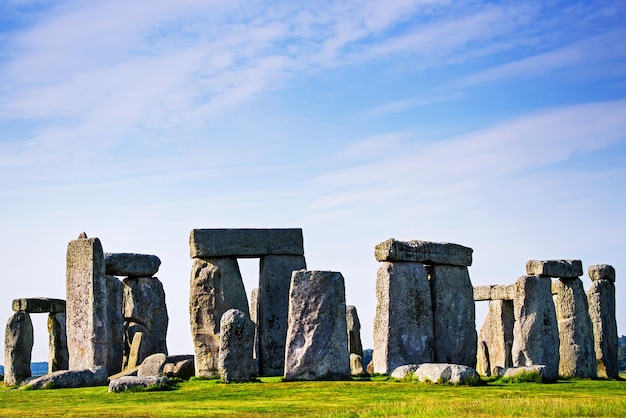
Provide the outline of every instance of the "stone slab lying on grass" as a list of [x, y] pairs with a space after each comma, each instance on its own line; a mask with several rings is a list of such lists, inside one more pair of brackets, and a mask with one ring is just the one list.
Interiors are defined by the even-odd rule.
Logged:
[[109, 381], [105, 368], [100, 366], [88, 369], [76, 370], [67, 370], [57, 371], [31, 380], [19, 389], [29, 388], [34, 389], [51, 388], [49, 389], [90, 387], [99, 386], [106, 386]]
[[552, 377], [546, 375], [546, 365], [533, 365], [531, 366], [514, 367], [503, 369], [501, 371], [500, 376], [506, 378], [514, 378], [524, 374], [538, 373], [542, 381], [544, 380], [548, 380]]
[[398, 379], [403, 379], [412, 374], [414, 378], [421, 382], [445, 383], [458, 384], [470, 384], [478, 381], [480, 378], [476, 370], [468, 366], [454, 364], [440, 363], [425, 363], [418, 365], [416, 364], [404, 365], [397, 368], [392, 372], [391, 377]]
[[163, 353], [157, 353], [151, 355], [144, 359], [139, 368], [137, 375], [138, 377], [159, 376], [163, 373], [163, 371], [166, 361], [167, 356]]
[[129, 391], [137, 389], [149, 388], [168, 389], [169, 387], [169, 381], [168, 377], [162, 376], [161, 377], [155, 376], [146, 376], [142, 377], [126, 376], [111, 381], [109, 384], [108, 392], [120, 392]]
[[194, 355], [175, 355], [173, 356], [168, 356], [165, 364], [163, 370], [163, 374], [169, 377], [176, 377], [184, 380], [188, 380], [195, 375]]
[[473, 251], [471, 248], [451, 243], [440, 243], [425, 241], [414, 240], [410, 241], [399, 241], [391, 238], [375, 246], [375, 257], [377, 261], [383, 261], [394, 262], [398, 261], [407, 262], [418, 262], [426, 264], [445, 265], [468, 266], [472, 265], [472, 255]]

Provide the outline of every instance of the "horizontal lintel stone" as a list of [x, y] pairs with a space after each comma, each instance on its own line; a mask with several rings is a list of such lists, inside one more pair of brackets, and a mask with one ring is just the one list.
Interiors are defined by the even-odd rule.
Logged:
[[151, 277], [158, 272], [161, 261], [156, 255], [151, 255], [131, 253], [104, 253], [105, 268], [107, 275], [117, 276], [140, 277]]
[[509, 285], [492, 285], [474, 286], [474, 301], [500, 300], [513, 300], [515, 292], [515, 287], [514, 283]]
[[30, 313], [63, 313], [66, 309], [66, 301], [61, 299], [41, 298], [21, 298], [12, 300], [12, 308], [14, 312], [22, 311]]
[[304, 255], [303, 238], [302, 229], [298, 228], [291, 229], [192, 229], [190, 236], [190, 258], [229, 257], [252, 258], [268, 255]]
[[537, 275], [555, 278], [573, 278], [583, 276], [582, 260], [528, 260], [526, 264], [526, 274], [529, 276]]
[[473, 251], [471, 248], [451, 243], [440, 243], [414, 240], [410, 241], [399, 241], [391, 238], [375, 246], [375, 257], [377, 261], [396, 262], [417, 262], [426, 264], [441, 265], [470, 266], [472, 263], [472, 255]]
[[475, 286], [473, 287], [474, 299], [476, 301], [482, 301], [491, 300], [491, 290], [493, 286], [489, 285], [485, 285], [481, 286]]

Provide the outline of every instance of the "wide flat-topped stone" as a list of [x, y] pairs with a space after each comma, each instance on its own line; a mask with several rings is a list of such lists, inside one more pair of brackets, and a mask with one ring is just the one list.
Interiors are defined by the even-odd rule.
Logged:
[[190, 258], [227, 257], [253, 258], [268, 255], [304, 255], [302, 228], [297, 228], [291, 229], [192, 229], [190, 236]]
[[418, 262], [426, 264], [443, 265], [470, 266], [472, 262], [473, 249], [452, 243], [440, 243], [414, 240], [410, 241], [399, 241], [391, 238], [375, 246], [375, 257], [377, 261], [398, 262]]
[[603, 280], [608, 280], [615, 283], [615, 270], [613, 266], [606, 264], [599, 264], [597, 265], [592, 265], [588, 267], [588, 275], [592, 281]]
[[104, 253], [105, 267], [107, 275], [117, 276], [140, 277], [151, 277], [158, 272], [161, 261], [156, 255], [152, 255], [129, 253]]
[[66, 309], [66, 301], [61, 299], [41, 298], [21, 298], [12, 300], [12, 308], [14, 312], [22, 311], [32, 313], [64, 313]]
[[582, 263], [581, 260], [528, 260], [526, 264], [526, 274], [529, 276], [537, 275], [555, 278], [572, 278], [579, 277], [583, 275]]

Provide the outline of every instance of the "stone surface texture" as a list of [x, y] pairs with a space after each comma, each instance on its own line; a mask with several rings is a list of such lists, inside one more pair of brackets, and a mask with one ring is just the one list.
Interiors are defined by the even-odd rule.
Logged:
[[163, 353], [154, 353], [145, 358], [139, 367], [137, 374], [138, 377], [155, 376], [159, 376], [163, 374], [163, 370], [166, 362], [167, 356]]
[[21, 298], [12, 300], [12, 308], [14, 312], [23, 311], [30, 313], [65, 313], [66, 307], [66, 301], [61, 299], [41, 298]]
[[66, 323], [66, 315], [64, 311], [63, 313], [50, 313], [48, 316], [48, 320], [47, 324], [49, 340], [49, 352], [48, 369], [49, 373], [60, 370], [69, 370], [69, 356], [67, 344]]
[[169, 378], [165, 376], [145, 376], [141, 377], [135, 376], [124, 376], [110, 381], [108, 388], [108, 393], [115, 393], [135, 390], [139, 388], [155, 387], [163, 389], [168, 387]]
[[531, 366], [511, 367], [502, 370], [501, 376], [508, 378], [513, 378], [518, 376], [522, 374], [534, 373], [538, 373], [542, 380], [550, 381], [555, 378], [546, 373], [546, 365], [533, 365]]
[[433, 317], [431, 291], [426, 270], [423, 264], [416, 262], [381, 262], [377, 274], [376, 289], [377, 303], [374, 324], [374, 342], [373, 363], [374, 373], [387, 374], [402, 364], [432, 362], [434, 358]]
[[150, 255], [130, 253], [104, 253], [106, 274], [115, 276], [134, 277], [151, 277], [157, 273], [160, 265], [162, 261], [155, 255]]
[[596, 377], [597, 371], [596, 358], [594, 348], [594, 342], [593, 327], [589, 313], [587, 297], [584, 290], [582, 280], [578, 278], [559, 279], [554, 282], [552, 288], [560, 341], [560, 352], [559, 375], [567, 377]]
[[255, 326], [248, 314], [236, 309], [230, 309], [223, 314], [221, 319], [220, 332], [219, 358], [218, 367], [220, 376], [223, 382], [229, 383], [234, 382], [244, 382], [252, 380], [255, 375], [255, 367], [253, 359], [253, 353]]
[[526, 264], [526, 274], [529, 276], [545, 276], [555, 278], [575, 278], [583, 275], [582, 260], [529, 260]]
[[460, 364], [475, 368], [476, 362], [477, 338], [475, 320], [475, 306], [473, 288], [467, 267], [463, 267], [447, 265], [434, 265], [427, 268], [431, 291], [433, 314], [434, 361], [443, 363]]
[[362, 357], [363, 355], [363, 351], [361, 337], [360, 333], [361, 327], [356, 307], [352, 305], [348, 305], [346, 308], [346, 318], [348, 333], [348, 352], [351, 354], [355, 354]]
[[350, 361], [350, 365], [351, 375], [358, 375], [363, 373], [364, 371], [362, 359], [363, 358], [359, 355], [354, 353], [350, 353], [349, 359]]
[[513, 342], [514, 317], [513, 306], [513, 302], [508, 300], [490, 300], [487, 314], [478, 336], [478, 348], [477, 365], [476, 369], [481, 375], [488, 376], [494, 375], [494, 367], [504, 368], [512, 366], [511, 350]]
[[611, 378], [616, 378], [620, 375], [617, 361], [618, 357], [618, 338], [616, 318], [616, 305], [615, 284], [610, 280], [602, 279], [593, 281], [587, 293], [589, 312], [593, 328], [594, 338], [595, 355], [597, 364], [597, 373], [598, 377]]
[[29, 313], [22, 311], [14, 313], [8, 320], [5, 331], [4, 382], [6, 386], [16, 386], [31, 376], [31, 371], [30, 367], [31, 361], [31, 354], [34, 341], [32, 322]]
[[287, 341], [285, 355], [284, 380], [311, 380], [346, 379], [350, 377], [350, 363], [347, 348], [347, 334], [344, 278], [339, 272], [325, 271], [311, 271], [301, 270], [293, 272], [290, 290]]
[[237, 257], [241, 258], [250, 257], [259, 257], [267, 255], [304, 255], [302, 229], [292, 229], [192, 229], [190, 236], [190, 258]]
[[125, 348], [123, 366], [124, 370], [135, 367], [140, 365], [146, 357], [150, 354], [148, 351], [147, 339], [148, 331], [143, 325], [133, 322], [125, 322]]
[[289, 292], [292, 272], [306, 268], [305, 256], [295, 255], [267, 255], [260, 258], [259, 291], [258, 295], [257, 308], [258, 351], [257, 351], [259, 374], [263, 376], [282, 376], [284, 372], [285, 349], [288, 320]]
[[398, 262], [417, 262], [425, 264], [440, 264], [460, 266], [470, 266], [472, 262], [473, 249], [452, 243], [438, 243], [434, 242], [413, 240], [414, 241], [399, 241], [391, 238], [375, 246], [375, 257], [377, 261]]
[[113, 375], [122, 371], [125, 344], [124, 337], [125, 330], [124, 327], [123, 305], [124, 297], [124, 285], [116, 276], [107, 275], [105, 276], [107, 291], [107, 310], [108, 332], [109, 343], [108, 352], [108, 359], [106, 368], [109, 375]]
[[99, 238], [75, 239], [68, 244], [66, 266], [66, 327], [70, 369], [78, 370], [107, 365], [109, 338], [108, 331], [106, 286], [104, 256]]
[[21, 387], [21, 389], [36, 389], [49, 388], [53, 389], [68, 388], [75, 388], [101, 386], [107, 386], [109, 381], [105, 367], [93, 367], [95, 368], [71, 370], [62, 370], [51, 373], [32, 380]]
[[194, 355], [176, 355], [174, 356], [168, 356], [165, 363], [163, 370], [163, 374], [169, 377], [176, 377], [184, 380], [188, 380], [195, 375]]
[[614, 283], [615, 281], [615, 270], [613, 266], [606, 264], [600, 264], [596, 265], [592, 265], [588, 267], [588, 275], [592, 281], [603, 280], [608, 280]]
[[477, 301], [502, 300], [513, 300], [515, 292], [515, 287], [511, 285], [486, 285], [482, 286], [474, 286], [474, 300]]
[[550, 378], [556, 378], [558, 374], [559, 358], [559, 350], [560, 346], [556, 313], [552, 297], [552, 282], [549, 277], [537, 276], [522, 276], [516, 280], [516, 296], [514, 300], [514, 312], [515, 320], [512, 353], [513, 363], [515, 367], [536, 365], [541, 364], [546, 366], [546, 375]]
[[195, 259], [192, 268], [190, 290], [190, 318], [192, 339], [194, 346], [195, 356], [196, 377], [219, 377], [218, 362], [219, 356], [220, 322], [222, 315], [230, 309], [237, 309], [249, 315], [248, 301], [238, 264], [236, 259], [231, 257], [206, 259]]
[[463, 365], [439, 363], [425, 363], [421, 364], [411, 364], [400, 366], [392, 371], [391, 377], [398, 379], [404, 379], [412, 375], [412, 378], [422, 382], [461, 384], [468, 384], [475, 383], [479, 378], [478, 373], [471, 367]]

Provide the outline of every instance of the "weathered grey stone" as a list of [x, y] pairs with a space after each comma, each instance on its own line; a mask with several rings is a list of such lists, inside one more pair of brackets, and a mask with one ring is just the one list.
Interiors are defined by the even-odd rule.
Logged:
[[588, 275], [592, 281], [603, 280], [608, 280], [614, 283], [615, 281], [615, 270], [613, 266], [606, 264], [601, 264], [597, 265], [592, 265], [588, 267]]
[[158, 272], [161, 261], [156, 255], [150, 255], [130, 253], [104, 253], [105, 264], [106, 270], [106, 274], [115, 276], [138, 277], [151, 277]]
[[162, 283], [155, 277], [151, 278], [133, 277], [123, 279], [124, 289], [124, 300], [123, 315], [126, 320], [138, 323], [144, 326], [147, 330], [147, 334], [142, 335], [146, 346], [147, 354], [162, 353], [167, 354], [167, 340], [166, 342], [168, 324], [169, 320], [165, 298], [165, 294]]
[[349, 359], [350, 361], [350, 367], [351, 375], [358, 375], [363, 373], [364, 371], [363, 367], [362, 358], [360, 355], [354, 353], [350, 353]]
[[304, 255], [302, 229], [192, 229], [190, 236], [190, 258], [237, 257], [241, 258], [250, 257], [259, 257], [267, 255]]
[[108, 375], [113, 375], [122, 371], [125, 344], [124, 339], [125, 330], [124, 325], [124, 318], [122, 313], [124, 298], [124, 285], [116, 276], [106, 275], [105, 277], [107, 289], [107, 310], [108, 332], [109, 343], [108, 352], [108, 359], [106, 368]]
[[575, 278], [583, 275], [582, 263], [581, 260], [547, 260], [543, 261], [539, 260], [529, 260], [526, 264], [526, 274], [529, 276], [537, 275], [555, 278]]
[[95, 367], [90, 369], [68, 370], [61, 370], [31, 380], [19, 389], [48, 389], [71, 388], [102, 386], [108, 385], [108, 376], [104, 367]]
[[472, 285], [467, 268], [463, 267], [444, 265], [434, 265], [427, 268], [431, 291], [433, 312], [434, 358], [435, 362], [458, 364], [475, 367], [476, 362], [477, 338], [475, 320], [475, 305]]
[[557, 377], [559, 361], [559, 341], [558, 328], [555, 309], [553, 301], [551, 288], [552, 282], [549, 277], [541, 276], [521, 276], [516, 282], [516, 296], [514, 300], [514, 313], [515, 319], [512, 351], [513, 363], [515, 367], [536, 365], [541, 364], [546, 365], [546, 376], [551, 379]]
[[133, 376], [124, 376], [110, 381], [108, 389], [108, 393], [115, 393], [135, 390], [139, 388], [155, 387], [156, 388], [163, 389], [168, 388], [169, 379], [165, 376], [145, 376], [141, 377]]
[[439, 264], [461, 266], [470, 266], [472, 262], [473, 249], [452, 243], [438, 243], [434, 242], [413, 240], [414, 241], [398, 241], [391, 238], [375, 246], [375, 257], [377, 261], [398, 262], [417, 262], [425, 264]]
[[257, 325], [259, 342], [258, 352], [259, 374], [265, 376], [281, 376], [284, 372], [285, 348], [288, 320], [289, 292], [292, 272], [306, 268], [305, 256], [293, 255], [269, 255], [260, 258], [260, 266]]
[[594, 347], [593, 325], [590, 318], [587, 299], [581, 279], [577, 278], [555, 280], [552, 291], [556, 290], [553, 297], [556, 313], [560, 342], [560, 352], [559, 375], [567, 377], [597, 377], [597, 368]]
[[361, 338], [360, 333], [361, 325], [358, 316], [356, 307], [352, 305], [348, 305], [346, 308], [346, 318], [348, 333], [348, 352], [351, 354], [356, 354], [362, 357], [363, 353]]
[[145, 336], [148, 332], [146, 328], [143, 325], [131, 322], [126, 325], [127, 346], [125, 348], [124, 370], [130, 369], [139, 366], [149, 354]]
[[63, 313], [50, 313], [48, 317], [49, 352], [48, 372], [51, 373], [55, 371], [69, 369], [69, 356], [67, 344], [66, 323], [66, 315], [64, 311]]
[[532, 365], [530, 366], [511, 367], [500, 370], [499, 376], [507, 378], [514, 378], [522, 374], [538, 373], [542, 381], [549, 381], [555, 378], [546, 373], [546, 365]]
[[589, 312], [593, 327], [595, 354], [597, 365], [597, 377], [616, 378], [620, 375], [617, 361], [618, 355], [618, 338], [615, 311], [615, 287], [613, 282], [609, 280], [594, 280], [587, 293], [589, 308]]
[[190, 314], [191, 330], [195, 353], [196, 376], [203, 377], [218, 377], [219, 342], [220, 320], [223, 314], [230, 309], [237, 309], [249, 314], [248, 302], [238, 264], [236, 258], [213, 258], [208, 260], [195, 259], [192, 269], [190, 291]]
[[405, 364], [431, 362], [434, 358], [433, 318], [431, 292], [426, 270], [423, 264], [414, 262], [384, 262], [379, 264], [376, 286], [377, 304], [374, 325], [374, 344], [373, 361], [375, 373], [387, 374], [399, 366]]
[[61, 299], [41, 298], [21, 298], [12, 300], [12, 308], [14, 312], [22, 311], [30, 313], [65, 313], [66, 307], [66, 301]]
[[255, 371], [253, 357], [254, 336], [255, 326], [248, 316], [248, 314], [236, 309], [230, 309], [223, 314], [221, 319], [220, 332], [219, 360], [218, 367], [220, 376], [223, 382], [229, 383], [250, 381], [254, 376]]
[[184, 380], [188, 380], [195, 375], [194, 355], [178, 355], [174, 356], [167, 356], [166, 363], [163, 369], [163, 374], [169, 377], [176, 377]]
[[145, 358], [141, 364], [137, 373], [137, 377], [158, 376], [163, 375], [163, 370], [166, 362], [167, 356], [163, 353], [155, 353]]
[[289, 302], [289, 324], [285, 356], [285, 380], [304, 380], [345, 379], [350, 377], [350, 366], [347, 342], [346, 311], [344, 279], [340, 272], [324, 271], [311, 271], [301, 270], [292, 272]]
[[477, 301], [500, 300], [514, 300], [515, 289], [514, 285], [486, 285], [482, 286], [474, 286], [474, 300]]
[[106, 285], [104, 258], [101, 244], [98, 238], [74, 240], [70, 242], [67, 249], [66, 292], [66, 327], [70, 369], [77, 370], [107, 365], [109, 340], [108, 331]]
[[480, 375], [489, 376], [495, 374], [493, 370], [496, 367], [504, 368], [512, 366], [511, 350], [510, 349], [513, 342], [514, 317], [513, 306], [513, 302], [508, 300], [490, 300], [488, 310], [485, 320], [478, 337], [479, 348], [478, 352], [476, 368]]
[[33, 343], [33, 327], [29, 313], [22, 311], [14, 313], [9, 319], [6, 326], [5, 335], [5, 355], [4, 360], [5, 366], [4, 373], [4, 381], [6, 386], [14, 386], [19, 384], [31, 376], [30, 366]]
[[400, 366], [392, 371], [391, 377], [398, 379], [404, 379], [410, 376], [415, 379], [421, 382], [446, 383], [455, 384], [472, 384], [481, 379], [475, 369], [465, 365], [438, 363], [424, 363], [422, 364], [411, 364]]

